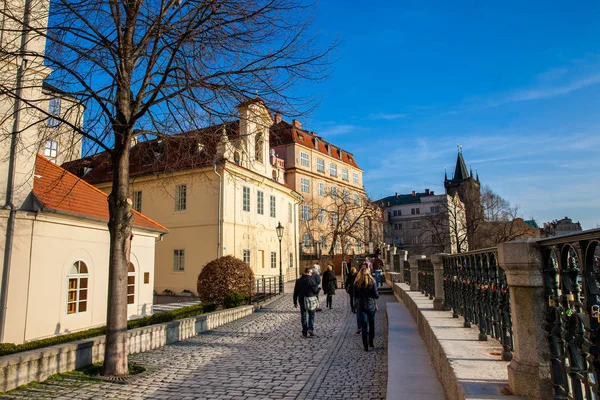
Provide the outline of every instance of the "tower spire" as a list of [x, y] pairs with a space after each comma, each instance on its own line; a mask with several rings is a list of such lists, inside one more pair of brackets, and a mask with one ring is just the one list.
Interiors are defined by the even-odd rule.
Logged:
[[444, 169], [445, 177], [445, 181], [448, 181], [447, 175], [447, 171], [445, 166]]
[[462, 155], [462, 146], [458, 145], [459, 152], [458, 153], [456, 165], [453, 180], [463, 181], [469, 177], [468, 171], [466, 167], [464, 159]]

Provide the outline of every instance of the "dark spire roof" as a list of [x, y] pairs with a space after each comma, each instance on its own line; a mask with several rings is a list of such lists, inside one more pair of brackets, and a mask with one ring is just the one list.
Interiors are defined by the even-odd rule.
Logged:
[[462, 155], [462, 152], [459, 151], [454, 175], [453, 180], [460, 181], [464, 180], [469, 178], [469, 176], [464, 159]]
[[447, 171], [445, 167], [444, 169], [445, 175], [445, 181], [448, 181], [447, 175]]

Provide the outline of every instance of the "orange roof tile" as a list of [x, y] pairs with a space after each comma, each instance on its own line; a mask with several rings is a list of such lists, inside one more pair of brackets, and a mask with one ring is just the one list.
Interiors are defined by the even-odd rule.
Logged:
[[[71, 214], [78, 216], [108, 221], [109, 215], [107, 195], [103, 192], [40, 155], [37, 155], [34, 180], [33, 193], [42, 203], [43, 209]], [[133, 226], [139, 228], [163, 232], [168, 232], [167, 228], [136, 211], [132, 210], [134, 215]]]

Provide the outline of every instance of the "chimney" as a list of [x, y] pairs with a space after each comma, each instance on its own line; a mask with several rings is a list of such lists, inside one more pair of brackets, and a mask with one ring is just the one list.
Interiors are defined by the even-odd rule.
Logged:
[[434, 195], [434, 191], [432, 191], [429, 193], [433, 196]]
[[282, 121], [282, 117], [280, 113], [276, 113], [274, 118], [275, 122], [275, 124], [276, 124]]
[[416, 192], [414, 189], [412, 192], [412, 196], [416, 196]]
[[293, 122], [293, 126], [298, 129], [302, 129], [302, 123], [298, 120], [295, 119], [291, 122]]
[[425, 189], [425, 195], [429, 195], [430, 194], [430, 190], [429, 189]]
[[396, 191], [395, 195], [396, 199], [398, 198], [398, 194]]

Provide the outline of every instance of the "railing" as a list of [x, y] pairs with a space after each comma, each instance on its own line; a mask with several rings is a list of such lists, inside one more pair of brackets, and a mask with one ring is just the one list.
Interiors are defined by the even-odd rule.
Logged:
[[600, 252], [600, 230], [593, 230], [584, 233], [553, 238], [538, 242], [542, 253], [546, 323], [545, 328], [550, 348], [552, 383], [554, 387], [555, 399], [596, 399], [600, 398]]
[[398, 273], [400, 272], [400, 268], [401, 256], [399, 255], [394, 255], [393, 257], [392, 268], [393, 272], [397, 272]]
[[408, 261], [404, 261], [404, 280], [406, 284], [410, 285], [411, 281], [411, 273], [410, 264]]
[[258, 303], [269, 299], [275, 296], [280, 294], [279, 288], [280, 288], [280, 276], [275, 276], [273, 277], [266, 277], [256, 278], [250, 281], [251, 294], [249, 298], [249, 304]]
[[504, 271], [497, 265], [497, 248], [492, 248], [443, 257], [444, 293], [445, 308], [451, 309], [456, 319], [460, 314], [464, 319], [464, 326], [469, 328], [473, 322], [479, 327], [479, 340], [487, 340], [489, 335], [501, 342], [503, 347], [502, 359], [507, 361], [512, 359], [513, 341], [509, 290]]
[[418, 271], [419, 287], [422, 293], [428, 296], [432, 300], [435, 296], [435, 289], [434, 272], [433, 265], [430, 259], [419, 259], [418, 262]]

